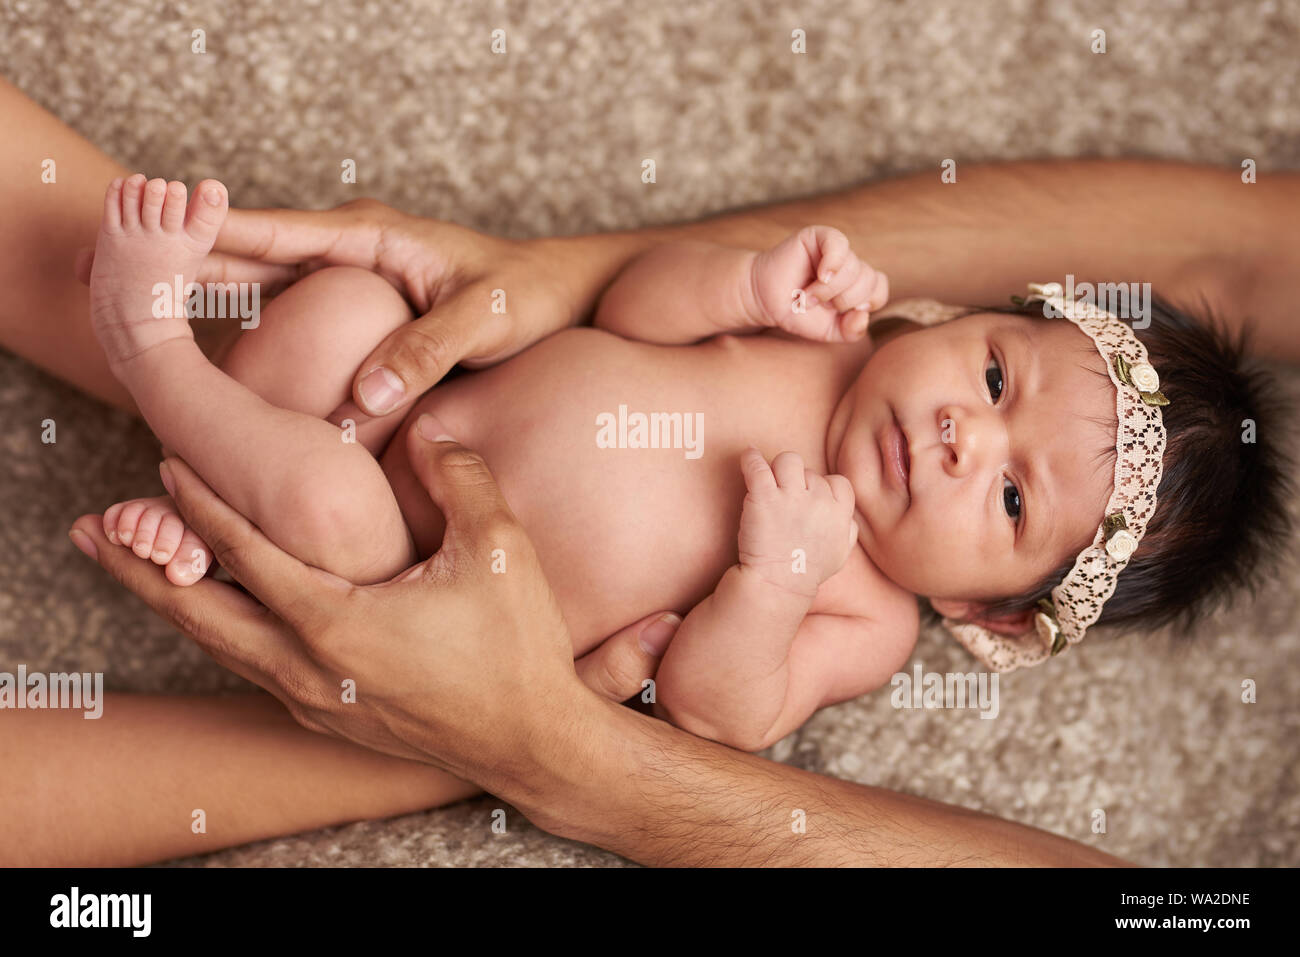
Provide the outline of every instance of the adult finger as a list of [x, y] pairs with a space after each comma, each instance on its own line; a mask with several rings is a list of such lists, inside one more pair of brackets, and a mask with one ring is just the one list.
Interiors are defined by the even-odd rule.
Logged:
[[609, 700], [622, 701], [642, 691], [646, 680], [653, 678], [663, 654], [683, 619], [674, 613], [655, 613], [605, 639], [602, 643], [575, 662], [575, 668], [580, 679], [592, 690]]
[[435, 385], [459, 362], [468, 356], [490, 354], [496, 345], [488, 339], [493, 330], [504, 333], [503, 316], [491, 313], [490, 295], [476, 285], [471, 285], [417, 319], [400, 327], [384, 339], [359, 366], [353, 385], [353, 399], [368, 415], [381, 416], [400, 408]]
[[[240, 256], [216, 252], [210, 252], [203, 262], [193, 280], [200, 283], [217, 282], [241, 282], [258, 283], [267, 287], [268, 292], [297, 281], [307, 270], [297, 265], [268, 263]], [[74, 264], [74, 275], [82, 284], [89, 285], [94, 258], [94, 248], [86, 246], [79, 249]]]
[[222, 500], [181, 459], [169, 458], [159, 467], [162, 481], [187, 523], [210, 547], [221, 566], [264, 604], [300, 633], [313, 633], [313, 623], [329, 612], [320, 606], [332, 582], [343, 592], [348, 585], [343, 580], [307, 566], [272, 543], [251, 523]]
[[292, 637], [253, 599], [230, 586], [209, 578], [184, 588], [168, 582], [163, 568], [134, 555], [130, 549], [110, 542], [104, 535], [99, 515], [81, 515], [69, 533], [73, 543], [176, 628], [192, 638], [223, 666], [273, 692], [266, 676], [284, 672], [284, 668], [304, 659]]
[[456, 442], [435, 417], [423, 413], [408, 434], [408, 453], [412, 467], [434, 503], [444, 515], [446, 523], [441, 554], [464, 550], [473, 555], [482, 551], [485, 543], [490, 542], [492, 547], [503, 547], [507, 535], [520, 527], [482, 457]]
[[230, 209], [216, 240], [215, 249], [221, 252], [272, 263], [293, 264], [316, 258], [327, 259], [336, 265], [352, 265], [375, 268], [380, 225], [377, 221], [396, 212], [374, 200], [358, 200], [332, 210], [314, 211], [287, 209]]

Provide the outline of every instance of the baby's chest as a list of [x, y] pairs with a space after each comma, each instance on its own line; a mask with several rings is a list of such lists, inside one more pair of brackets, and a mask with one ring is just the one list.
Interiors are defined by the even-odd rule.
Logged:
[[[584, 335], [555, 343], [556, 336], [506, 364], [450, 382], [423, 398], [415, 412], [432, 411], [457, 438], [483, 455], [511, 508], [527, 530], [575, 636], [575, 650], [580, 652], [636, 618], [662, 608], [685, 613], [712, 591], [725, 569], [736, 561], [736, 536], [745, 490], [738, 463], [741, 452], [752, 442], [771, 455], [786, 448], [801, 452], [812, 468], [822, 468], [823, 427], [780, 421], [785, 411], [768, 407], [772, 390], [727, 380], [727, 369], [662, 350], [628, 348]], [[420, 490], [394, 480], [404, 514], [418, 516]], [[417, 522], [411, 522], [418, 545], [426, 545]]]

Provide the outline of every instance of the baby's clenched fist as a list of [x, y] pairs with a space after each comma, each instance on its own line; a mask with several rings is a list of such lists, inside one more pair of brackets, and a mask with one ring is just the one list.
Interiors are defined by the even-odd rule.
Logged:
[[859, 531], [853, 516], [855, 497], [849, 480], [841, 475], [822, 476], [805, 468], [802, 458], [794, 452], [782, 452], [769, 463], [758, 449], [751, 448], [741, 455], [741, 467], [748, 491], [743, 505], [738, 542], [740, 563], [772, 585], [812, 598], [820, 585], [842, 568]]
[[865, 263], [854, 253], [845, 234], [831, 226], [815, 225], [805, 227], [753, 260], [751, 281], [758, 314], [755, 321], [807, 339], [825, 342], [855, 342], [866, 334], [870, 312], [881, 309], [889, 300], [888, 276]]

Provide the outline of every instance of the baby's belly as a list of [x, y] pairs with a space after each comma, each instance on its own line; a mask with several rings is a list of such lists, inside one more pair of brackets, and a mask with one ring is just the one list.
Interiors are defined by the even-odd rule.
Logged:
[[[659, 609], [687, 612], [712, 591], [725, 569], [736, 560], [736, 535], [744, 490], [737, 463], [745, 443], [730, 438], [746, 430], [736, 428], [734, 408], [745, 402], [691, 363], [709, 363], [706, 350], [670, 350], [624, 341], [595, 330], [581, 329], [555, 335], [504, 364], [442, 384], [417, 403], [383, 457], [383, 466], [423, 558], [439, 548], [443, 521], [412, 471], [406, 453], [406, 434], [418, 414], [432, 412], [459, 441], [483, 455], [513, 512], [527, 530], [573, 634], [575, 654], [580, 655], [628, 623]], [[655, 414], [659, 448], [622, 447], [656, 439], [637, 430], [636, 413]], [[686, 365], [671, 375], [664, 362]]]

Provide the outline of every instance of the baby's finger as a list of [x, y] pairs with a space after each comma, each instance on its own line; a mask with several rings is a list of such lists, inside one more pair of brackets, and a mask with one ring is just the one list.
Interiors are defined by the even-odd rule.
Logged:
[[851, 483], [845, 476], [838, 474], [833, 474], [825, 477], [835, 501], [852, 509], [855, 502], [855, 495]]
[[818, 243], [818, 254], [815, 260], [817, 267], [817, 280], [822, 283], [830, 283], [837, 272], [842, 269], [849, 258], [850, 246], [848, 239], [841, 231], [832, 227], [818, 226], [812, 227]]
[[864, 263], [863, 267], [855, 278], [854, 282], [838, 295], [833, 301], [834, 305], [841, 314], [856, 309], [866, 311], [875, 293], [877, 284], [883, 275]]
[[810, 469], [805, 468], [804, 473], [804, 479], [807, 489], [812, 492], [830, 494], [831, 492], [826, 477]]
[[[850, 254], [843, 266], [837, 271], [829, 282], [817, 284], [823, 287], [823, 291], [818, 293], [818, 297], [824, 302], [836, 304], [846, 291], [850, 289], [858, 280], [864, 270], [871, 269], [857, 257]], [[842, 307], [836, 307], [843, 311]]]
[[882, 308], [889, 302], [890, 290], [888, 276], [883, 272], [877, 270], [877, 279], [875, 287], [869, 299], [868, 309], [874, 311]]
[[805, 470], [803, 460], [797, 453], [787, 451], [779, 454], [772, 462], [772, 471], [780, 487], [787, 489], [807, 489], [804, 474]]
[[769, 464], [758, 449], [751, 447], [741, 454], [740, 463], [748, 492], [756, 492], [777, 487], [777, 481]]

